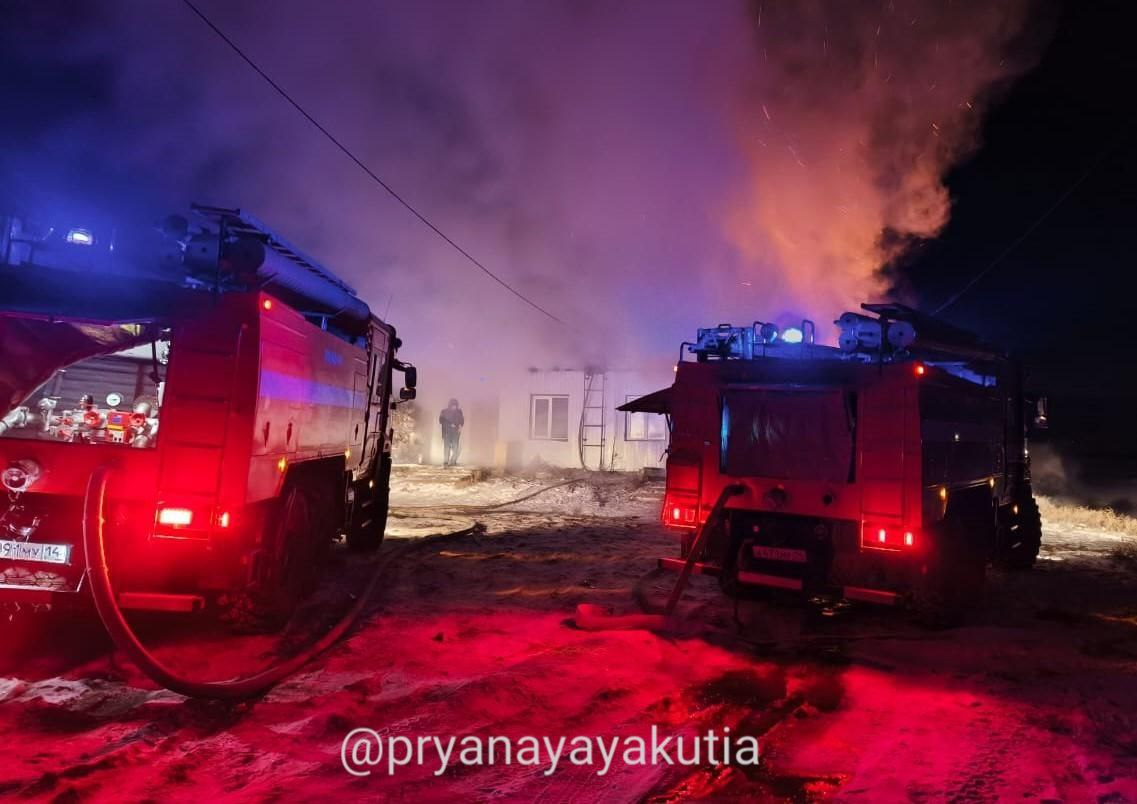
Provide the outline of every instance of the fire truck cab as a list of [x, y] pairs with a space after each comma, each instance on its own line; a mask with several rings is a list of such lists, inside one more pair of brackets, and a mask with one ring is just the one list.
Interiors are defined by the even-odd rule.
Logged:
[[857, 600], [888, 604], [910, 601], [931, 618], [951, 618], [981, 597], [987, 563], [1015, 569], [1030, 568], [1040, 550], [1041, 522], [1031, 489], [1026, 434], [1030, 413], [1018, 364], [972, 335], [900, 305], [863, 305], [864, 313], [846, 313], [836, 322], [841, 331], [838, 348], [815, 343], [811, 321], [781, 333], [772, 323], [699, 329], [696, 342], [683, 344], [672, 387], [627, 404], [623, 409], [665, 413], [671, 418], [663, 523], [681, 534], [679, 557], [663, 559], [660, 565], [677, 570], [690, 561], [694, 570], [718, 576], [723, 589], [734, 595], [787, 591], [811, 598]]
[[399, 343], [394, 328], [377, 318], [347, 284], [241, 210], [196, 206], [197, 225], [174, 215], [158, 229], [130, 238], [84, 229], [34, 228], [18, 218], [0, 219], [0, 424], [0, 475], [7, 497], [0, 505], [0, 602], [21, 607], [80, 599], [88, 566], [81, 542], [91, 477], [98, 466], [110, 471], [103, 516], [107, 562], [121, 608], [184, 611], [217, 607], [275, 621], [286, 619], [314, 582], [314, 569], [341, 532], [356, 549], [376, 549], [384, 533], [391, 461], [388, 423], [394, 370], [404, 372], [403, 399], [414, 398], [415, 370], [395, 356]]

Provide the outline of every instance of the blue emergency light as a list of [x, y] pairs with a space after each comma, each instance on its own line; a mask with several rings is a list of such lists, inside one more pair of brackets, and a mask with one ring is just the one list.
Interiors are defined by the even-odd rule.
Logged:
[[94, 244], [94, 237], [91, 231], [81, 228], [73, 228], [67, 232], [65, 238], [68, 243], [75, 245], [89, 246]]

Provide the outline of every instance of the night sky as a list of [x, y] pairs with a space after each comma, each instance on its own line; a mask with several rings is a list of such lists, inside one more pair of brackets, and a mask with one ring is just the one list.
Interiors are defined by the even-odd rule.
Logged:
[[1052, 397], [1053, 441], [1076, 457], [1137, 454], [1137, 372], [1132, 369], [1135, 181], [1134, 48], [1123, 2], [876, 0], [872, 2], [511, 2], [343, 2], [336, 11], [296, 0], [252, 6], [201, 1], [201, 7], [326, 125], [448, 232], [516, 286], [572, 324], [561, 329], [494, 286], [401, 210], [279, 98], [179, 1], [106, 3], [13, 2], [0, 29], [0, 97], [7, 111], [0, 133], [0, 202], [42, 215], [100, 221], [116, 215], [154, 220], [195, 200], [249, 208], [347, 277], [381, 313], [385, 307], [441, 399], [493, 385], [494, 371], [507, 365], [667, 364], [696, 327], [732, 320], [815, 318], [824, 324], [858, 301], [893, 296], [931, 311], [992, 262], [1080, 179], [1069, 198], [948, 311], [947, 318], [1023, 355], [1034, 386]]
[[1071, 195], [985, 277], [944, 313], [949, 320], [982, 333], [993, 342], [1007, 345], [1026, 359], [1033, 385], [1052, 399], [1053, 440], [1075, 457], [1137, 455], [1137, 373], [1132, 352], [1137, 344], [1137, 276], [1132, 237], [1137, 213], [1137, 113], [1129, 98], [1137, 80], [1137, 63], [1126, 1], [1070, 2], [1053, 8], [1053, 35], [1036, 68], [1020, 79], [987, 119], [981, 151], [949, 175], [947, 182], [956, 201], [952, 219], [940, 237], [919, 248], [901, 270], [927, 311], [934, 310], [995, 259], [1079, 181]]

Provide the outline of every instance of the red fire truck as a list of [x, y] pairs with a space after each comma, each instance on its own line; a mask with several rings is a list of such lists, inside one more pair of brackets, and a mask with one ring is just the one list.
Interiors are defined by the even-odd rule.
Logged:
[[[863, 305], [864, 313], [845, 313], [837, 322], [841, 332], [838, 348], [816, 344], [811, 321], [780, 333], [776, 326], [759, 322], [750, 327], [721, 326], [699, 330], [696, 342], [683, 345], [673, 387], [629, 403], [624, 409], [668, 414], [671, 427], [663, 521], [681, 534], [680, 558], [663, 559], [661, 565], [716, 575], [731, 594], [767, 594], [780, 589], [812, 598], [894, 603], [910, 600], [933, 618], [952, 617], [981, 596], [988, 561], [1007, 568], [1030, 568], [1040, 548], [1041, 522], [1030, 484], [1026, 429], [1033, 410], [1023, 396], [1021, 371], [1013, 360], [971, 335], [898, 304]], [[1036, 424], [1045, 426], [1044, 401], [1038, 400]]]
[[81, 228], [37, 228], [17, 218], [0, 218], [0, 477], [8, 496], [0, 505], [0, 603], [53, 604], [80, 597], [87, 567], [81, 541], [91, 476], [97, 469], [108, 472], [103, 513], [106, 560], [121, 608], [181, 611], [220, 607], [278, 621], [287, 618], [314, 581], [314, 568], [340, 533], [357, 549], [376, 549], [384, 536], [391, 461], [388, 423], [394, 370], [404, 373], [401, 399], [413, 398], [417, 372], [395, 356], [399, 343], [394, 328], [378, 319], [346, 283], [241, 210], [195, 206], [195, 222], [174, 215], [157, 228], [128, 236]]

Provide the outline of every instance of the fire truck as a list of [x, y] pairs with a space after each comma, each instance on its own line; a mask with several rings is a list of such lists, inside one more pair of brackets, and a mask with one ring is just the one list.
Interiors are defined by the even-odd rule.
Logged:
[[930, 620], [951, 620], [981, 598], [987, 564], [1023, 570], [1035, 562], [1041, 543], [1040, 514], [1032, 493], [1027, 445], [1027, 425], [1045, 426], [1045, 401], [1025, 398], [1022, 373], [1015, 361], [971, 334], [898, 304], [867, 304], [838, 318], [839, 346], [817, 344], [812, 321], [781, 331], [772, 323], [699, 329], [695, 342], [683, 344], [673, 386], [629, 403], [622, 409], [667, 414], [671, 428], [662, 521], [680, 535], [679, 557], [661, 559], [661, 567], [716, 575], [723, 589], [736, 597], [794, 594], [821, 601], [911, 602]]
[[395, 370], [403, 374], [402, 400], [415, 397], [416, 370], [395, 355], [400, 342], [393, 327], [376, 317], [348, 284], [242, 210], [194, 205], [194, 217], [170, 216], [158, 226], [128, 233], [40, 226], [16, 217], [0, 218], [0, 476], [7, 497], [0, 505], [0, 602], [18, 606], [54, 605], [83, 598], [88, 563], [81, 539], [95, 471], [107, 473], [99, 526], [104, 529], [105, 559], [121, 609], [240, 612], [269, 621], [284, 622], [314, 583], [315, 569], [341, 535], [353, 549], [375, 550], [384, 536], [391, 465], [388, 421]]

